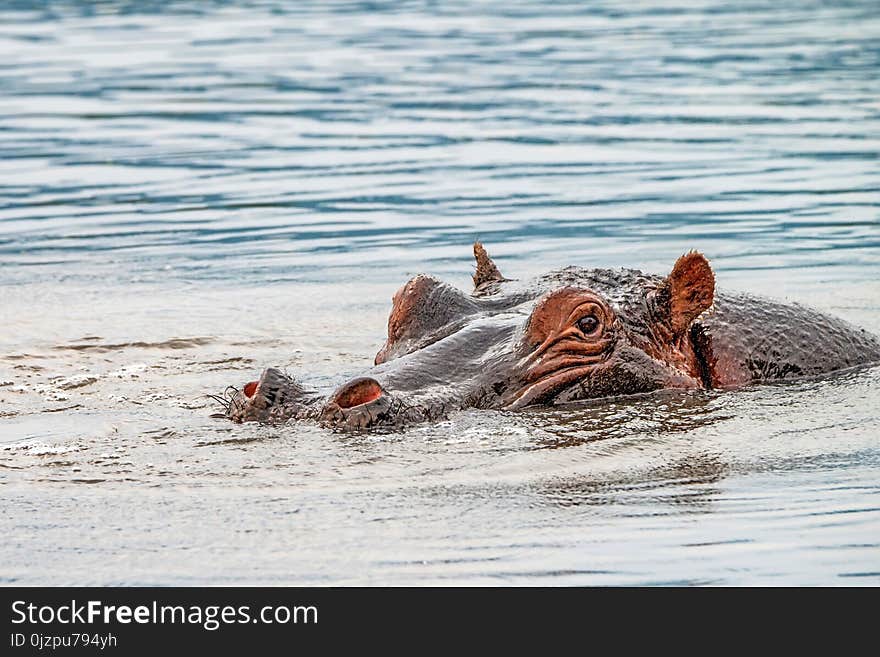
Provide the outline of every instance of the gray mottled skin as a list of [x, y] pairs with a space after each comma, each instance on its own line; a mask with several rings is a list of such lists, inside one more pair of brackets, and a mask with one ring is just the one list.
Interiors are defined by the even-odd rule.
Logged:
[[[678, 342], [685, 351], [691, 348], [697, 374], [655, 355], [663, 346], [657, 332], [664, 312], [657, 303], [667, 278], [629, 269], [588, 269], [568, 267], [525, 282], [505, 280], [500, 275], [480, 281], [471, 295], [430, 277], [418, 277], [411, 282], [413, 296], [405, 330], [379, 355], [387, 360], [365, 373], [382, 388], [380, 397], [350, 407], [338, 402], [341, 388], [329, 396], [306, 391], [290, 377], [273, 368], [265, 371], [252, 398], [234, 389], [226, 400], [228, 417], [236, 421], [280, 422], [293, 418], [312, 418], [339, 429], [361, 429], [437, 419], [458, 408], [518, 409], [524, 406], [648, 392], [662, 388], [725, 388], [754, 382], [783, 380], [814, 376], [859, 365], [880, 362], [880, 340], [862, 329], [812, 309], [742, 294], [714, 293], [714, 306], [695, 319]], [[605, 300], [616, 316], [607, 351], [602, 353], [600, 363], [576, 381], [566, 381], [533, 397], [521, 394], [526, 386], [524, 365], [534, 347], [524, 340], [534, 308], [553, 291], [567, 288], [592, 291]]]
[[880, 361], [880, 342], [876, 336], [845, 321], [800, 304], [787, 304], [747, 294], [717, 294], [714, 308], [699, 319], [699, 327], [710, 339], [703, 349], [704, 356], [714, 370], [726, 364], [747, 372], [747, 379], [727, 383], [715, 382], [716, 387], [752, 382], [813, 377], [839, 370]]

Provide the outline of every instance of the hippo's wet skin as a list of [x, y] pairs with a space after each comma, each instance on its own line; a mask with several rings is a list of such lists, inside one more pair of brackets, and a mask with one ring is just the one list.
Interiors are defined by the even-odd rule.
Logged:
[[663, 388], [729, 388], [753, 382], [809, 377], [880, 361], [880, 340], [862, 329], [809, 308], [741, 294], [716, 293], [714, 275], [705, 257], [695, 251], [680, 257], [666, 278], [633, 270], [565, 268], [525, 283], [504, 279], [479, 242], [473, 246], [477, 262], [473, 293], [465, 293], [432, 277], [420, 275], [407, 282], [394, 296], [386, 341], [367, 375], [347, 382], [327, 397], [308, 390], [275, 368], [265, 370], [259, 380], [229, 393], [226, 416], [235, 421], [281, 422], [293, 418], [313, 418], [338, 429], [360, 429], [436, 419], [458, 408], [520, 409], [528, 406], [648, 392]]

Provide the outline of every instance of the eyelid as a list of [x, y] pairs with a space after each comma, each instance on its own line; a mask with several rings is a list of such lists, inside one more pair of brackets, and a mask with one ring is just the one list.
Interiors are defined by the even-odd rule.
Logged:
[[570, 324], [575, 323], [584, 317], [591, 315], [595, 317], [601, 324], [605, 315], [601, 306], [594, 301], [588, 301], [579, 304], [569, 313], [569, 315], [566, 322]]

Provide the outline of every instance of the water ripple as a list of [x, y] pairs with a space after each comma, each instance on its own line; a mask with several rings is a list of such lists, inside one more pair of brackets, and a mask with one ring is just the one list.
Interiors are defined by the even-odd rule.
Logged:
[[519, 278], [569, 264], [667, 270], [681, 253], [695, 247], [709, 255], [721, 285], [812, 303], [879, 330], [880, 5], [875, 0], [729, 3], [476, 1], [278, 1], [11, 0], [0, 7], [0, 271], [5, 329], [0, 335], [0, 469], [3, 582], [34, 584], [511, 584], [877, 584], [878, 576], [878, 369], [856, 372], [824, 381], [715, 393], [668, 394], [522, 413], [464, 412], [435, 425], [382, 435], [344, 436], [313, 426], [237, 426], [209, 417], [216, 409], [205, 394], [251, 380], [264, 365], [286, 367], [317, 387], [329, 387], [364, 368], [383, 340], [389, 298], [406, 277], [424, 271], [470, 286], [470, 241], [484, 240], [507, 276]]
[[[0, 13], [0, 152], [0, 252], [8, 264], [34, 266], [16, 270], [14, 280], [164, 275], [186, 280], [295, 278], [326, 263], [327, 251], [359, 253], [331, 276], [343, 277], [375, 264], [373, 275], [397, 280], [403, 271], [447, 267], [444, 247], [480, 236], [501, 244], [528, 244], [534, 259], [547, 264], [560, 249], [617, 265], [621, 240], [651, 240], [654, 252], [668, 254], [698, 245], [713, 254], [719, 267], [803, 266], [800, 250], [822, 250], [822, 265], [831, 268], [866, 259], [878, 243], [880, 110], [874, 89], [880, 56], [874, 37], [880, 25], [875, 3], [865, 1], [837, 7], [787, 2], [744, 8], [707, 1], [676, 8], [649, 2], [637, 6], [515, 3], [228, 3], [16, 2]], [[255, 254], [273, 261], [271, 266], [250, 267]], [[810, 217], [804, 225], [791, 225], [791, 217]], [[392, 262], [382, 250], [398, 246]], [[170, 21], [177, 14], [198, 20]]]

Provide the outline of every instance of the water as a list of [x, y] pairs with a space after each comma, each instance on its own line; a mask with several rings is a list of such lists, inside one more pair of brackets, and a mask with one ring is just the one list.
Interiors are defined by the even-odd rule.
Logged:
[[313, 426], [234, 426], [209, 416], [216, 409], [204, 395], [250, 379], [268, 364], [293, 370], [311, 385], [332, 386], [365, 369], [382, 341], [391, 294], [409, 275], [428, 271], [468, 290], [470, 241], [483, 239], [506, 275], [522, 278], [564, 265], [631, 266], [664, 273], [681, 253], [695, 247], [709, 255], [721, 286], [806, 302], [880, 333], [880, 96], [880, 10], [876, 2], [686, 3], [498, 3], [38, 2], [5, 2], [0, 13], [0, 461], [0, 582], [22, 584], [880, 584], [880, 370], [875, 368], [823, 380], [725, 393], [672, 393], [574, 408], [512, 413], [466, 411], [437, 424], [384, 435], [341, 436]]

